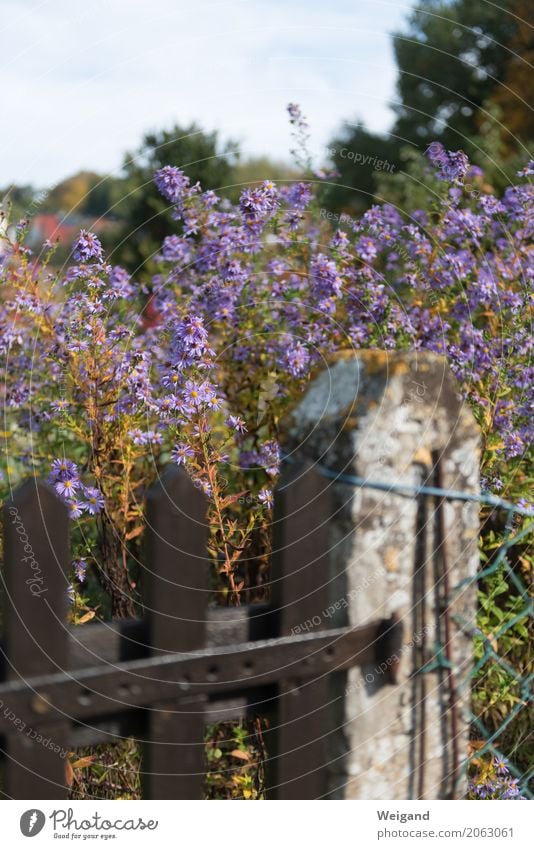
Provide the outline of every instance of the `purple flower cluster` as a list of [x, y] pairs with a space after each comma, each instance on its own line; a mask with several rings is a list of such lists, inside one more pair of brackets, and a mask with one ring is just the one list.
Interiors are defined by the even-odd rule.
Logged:
[[96, 235], [85, 230], [81, 230], [78, 237], [73, 246], [73, 256], [76, 262], [86, 263], [91, 261], [95, 261], [99, 263], [103, 261], [103, 249], [101, 244]]
[[281, 358], [281, 362], [282, 368], [286, 369], [289, 374], [294, 377], [299, 377], [303, 375], [307, 372], [310, 362], [310, 354], [306, 346], [299, 341], [294, 342], [292, 341], [286, 346], [284, 346]]
[[310, 287], [312, 295], [319, 300], [323, 300], [331, 298], [336, 298], [341, 295], [343, 282], [333, 259], [329, 259], [326, 255], [319, 253], [313, 259], [311, 263], [310, 282]]
[[181, 370], [189, 367], [211, 353], [208, 347], [208, 333], [205, 327], [203, 318], [198, 315], [188, 315], [175, 324], [171, 346], [171, 351], [173, 359], [173, 366]]
[[131, 282], [130, 276], [126, 270], [119, 266], [116, 266], [112, 268], [110, 275], [110, 287], [115, 296], [119, 298], [130, 298], [134, 293], [134, 288]]
[[157, 171], [154, 178], [155, 185], [166, 200], [173, 204], [178, 204], [182, 199], [184, 194], [189, 187], [190, 181], [188, 177], [178, 168], [173, 166], [167, 165]]
[[443, 145], [439, 142], [435, 141], [430, 144], [427, 150], [427, 156], [431, 164], [436, 170], [438, 179], [443, 181], [455, 183], [464, 180], [467, 175], [470, 168], [470, 164], [467, 155], [462, 151], [446, 151]]
[[522, 795], [518, 779], [511, 776], [507, 759], [498, 756], [494, 761], [489, 775], [487, 770], [481, 771], [476, 775], [470, 779], [468, 787], [468, 798], [475, 799], [518, 800], [524, 800], [527, 798]]
[[272, 440], [268, 440], [257, 450], [242, 450], [240, 456], [240, 462], [241, 468], [248, 470], [262, 468], [270, 477], [274, 477], [278, 474], [280, 466], [280, 450], [276, 441]]
[[86, 560], [83, 558], [79, 558], [73, 562], [73, 570], [78, 581], [78, 582], [83, 583], [85, 582], [87, 569], [88, 565]]
[[57, 459], [53, 461], [49, 477], [49, 482], [68, 505], [71, 518], [77, 519], [85, 513], [91, 516], [99, 514], [105, 508], [105, 500], [100, 490], [94, 487], [84, 485], [79, 475], [78, 466], [72, 461], [65, 459]]
[[277, 187], [271, 181], [265, 181], [261, 186], [249, 188], [243, 191], [240, 198], [240, 209], [245, 221], [251, 223], [265, 220], [275, 212], [279, 204]]
[[287, 107], [287, 111], [290, 119], [290, 123], [296, 127], [301, 130], [307, 130], [309, 126], [302, 112], [300, 105], [295, 103], [289, 103]]

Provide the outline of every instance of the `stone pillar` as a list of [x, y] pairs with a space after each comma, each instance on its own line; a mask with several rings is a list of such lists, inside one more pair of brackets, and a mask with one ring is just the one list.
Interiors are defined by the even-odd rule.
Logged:
[[[478, 503], [394, 493], [326, 478], [325, 486], [331, 487], [335, 506], [330, 525], [329, 592], [330, 608], [316, 613], [323, 624], [359, 626], [397, 613], [403, 624], [402, 649], [380, 666], [357, 667], [333, 677], [333, 695], [339, 719], [329, 764], [331, 798], [364, 799], [434, 799], [462, 797], [466, 784], [461, 769], [466, 757], [468, 733], [469, 674], [472, 666], [472, 642], [467, 632], [475, 622], [476, 594], [473, 582], [455, 594], [452, 589], [478, 570]], [[389, 485], [428, 485], [477, 494], [479, 483], [479, 439], [476, 425], [443, 358], [428, 353], [350, 352], [334, 356], [327, 369], [315, 376], [284, 422], [282, 444], [289, 463], [308, 459], [325, 469]]]

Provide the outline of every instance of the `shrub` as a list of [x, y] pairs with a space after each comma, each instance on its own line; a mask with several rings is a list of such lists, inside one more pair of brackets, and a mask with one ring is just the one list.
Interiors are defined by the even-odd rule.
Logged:
[[[427, 151], [437, 193], [431, 207], [405, 218], [391, 205], [374, 206], [359, 219], [341, 222], [316, 204], [311, 183], [263, 181], [244, 190], [236, 206], [191, 182], [178, 168], [168, 165], [156, 172], [155, 184], [171, 210], [178, 230], [164, 239], [158, 259], [158, 273], [147, 283], [133, 281], [122, 268], [108, 264], [96, 235], [80, 232], [69, 268], [53, 271], [51, 247], [37, 258], [25, 247], [22, 227], [15, 242], [2, 241], [0, 339], [4, 368], [4, 496], [25, 475], [46, 475], [69, 506], [73, 520], [73, 617], [79, 622], [96, 615], [130, 616], [136, 612], [142, 580], [140, 561], [144, 492], [168, 461], [183, 465], [208, 498], [214, 596], [219, 604], [259, 598], [268, 560], [272, 489], [279, 467], [278, 425], [287, 406], [329, 354], [343, 348], [424, 349], [445, 355], [480, 425], [483, 437], [483, 486], [519, 500], [532, 482], [533, 383], [531, 314], [533, 269], [532, 162], [501, 197], [496, 197], [462, 152], [447, 152], [436, 142]], [[298, 108], [291, 105], [291, 119], [302, 141], [307, 128]]]

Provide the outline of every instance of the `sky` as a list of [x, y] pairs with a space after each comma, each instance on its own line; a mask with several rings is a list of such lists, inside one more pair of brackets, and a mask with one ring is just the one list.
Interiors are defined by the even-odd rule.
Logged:
[[362, 118], [370, 129], [387, 130], [393, 117], [388, 105], [394, 99], [396, 74], [390, 34], [401, 26], [413, 3], [406, 0], [189, 0], [0, 0], [0, 185], [30, 183], [45, 189], [80, 169], [118, 175], [124, 151], [137, 149], [144, 132], [196, 121], [204, 130], [218, 129], [222, 137], [237, 140], [243, 157], [262, 155], [287, 160], [291, 141], [285, 106], [292, 101], [300, 104], [311, 125], [313, 151], [319, 163], [325, 156], [328, 141], [343, 122]]

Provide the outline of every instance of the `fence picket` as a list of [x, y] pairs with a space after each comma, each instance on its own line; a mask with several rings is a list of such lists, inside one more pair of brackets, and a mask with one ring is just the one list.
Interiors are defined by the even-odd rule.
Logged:
[[[149, 621], [150, 645], [153, 654], [190, 651], [204, 647], [206, 630], [207, 584], [207, 552], [206, 499], [183, 470], [171, 467], [151, 490], [147, 502], [147, 574], [145, 600]], [[150, 742], [147, 746], [146, 780], [148, 797], [156, 799], [201, 799], [204, 769], [204, 696], [188, 696], [188, 682], [184, 681], [176, 686], [176, 701], [153, 704], [150, 713]]]
[[[329, 484], [314, 471], [312, 465], [302, 464], [285, 471], [275, 492], [274, 533], [272, 568], [272, 600], [277, 613], [279, 635], [287, 635], [318, 620], [321, 629], [328, 627], [321, 615], [328, 605], [328, 520], [330, 512]], [[314, 799], [326, 794], [327, 732], [330, 726], [329, 677], [322, 672], [314, 672], [314, 659], [312, 655], [306, 659], [309, 669], [309, 679], [302, 682], [302, 668], [288, 670], [279, 684], [277, 712], [273, 732], [266, 733], [267, 749], [273, 760], [270, 772], [273, 795], [285, 799]]]
[[[67, 668], [68, 646], [66, 627], [69, 549], [68, 532], [68, 516], [66, 507], [46, 484], [31, 479], [18, 489], [11, 500], [4, 505], [4, 567], [3, 571], [6, 678], [11, 680], [62, 672]], [[6, 742], [7, 762], [5, 792], [8, 797], [16, 799], [63, 799], [67, 797], [65, 778], [65, 744], [69, 729], [68, 719], [46, 723], [50, 708], [45, 693], [34, 692], [36, 721], [30, 728], [17, 717], [12, 717], [19, 733], [8, 735]]]

